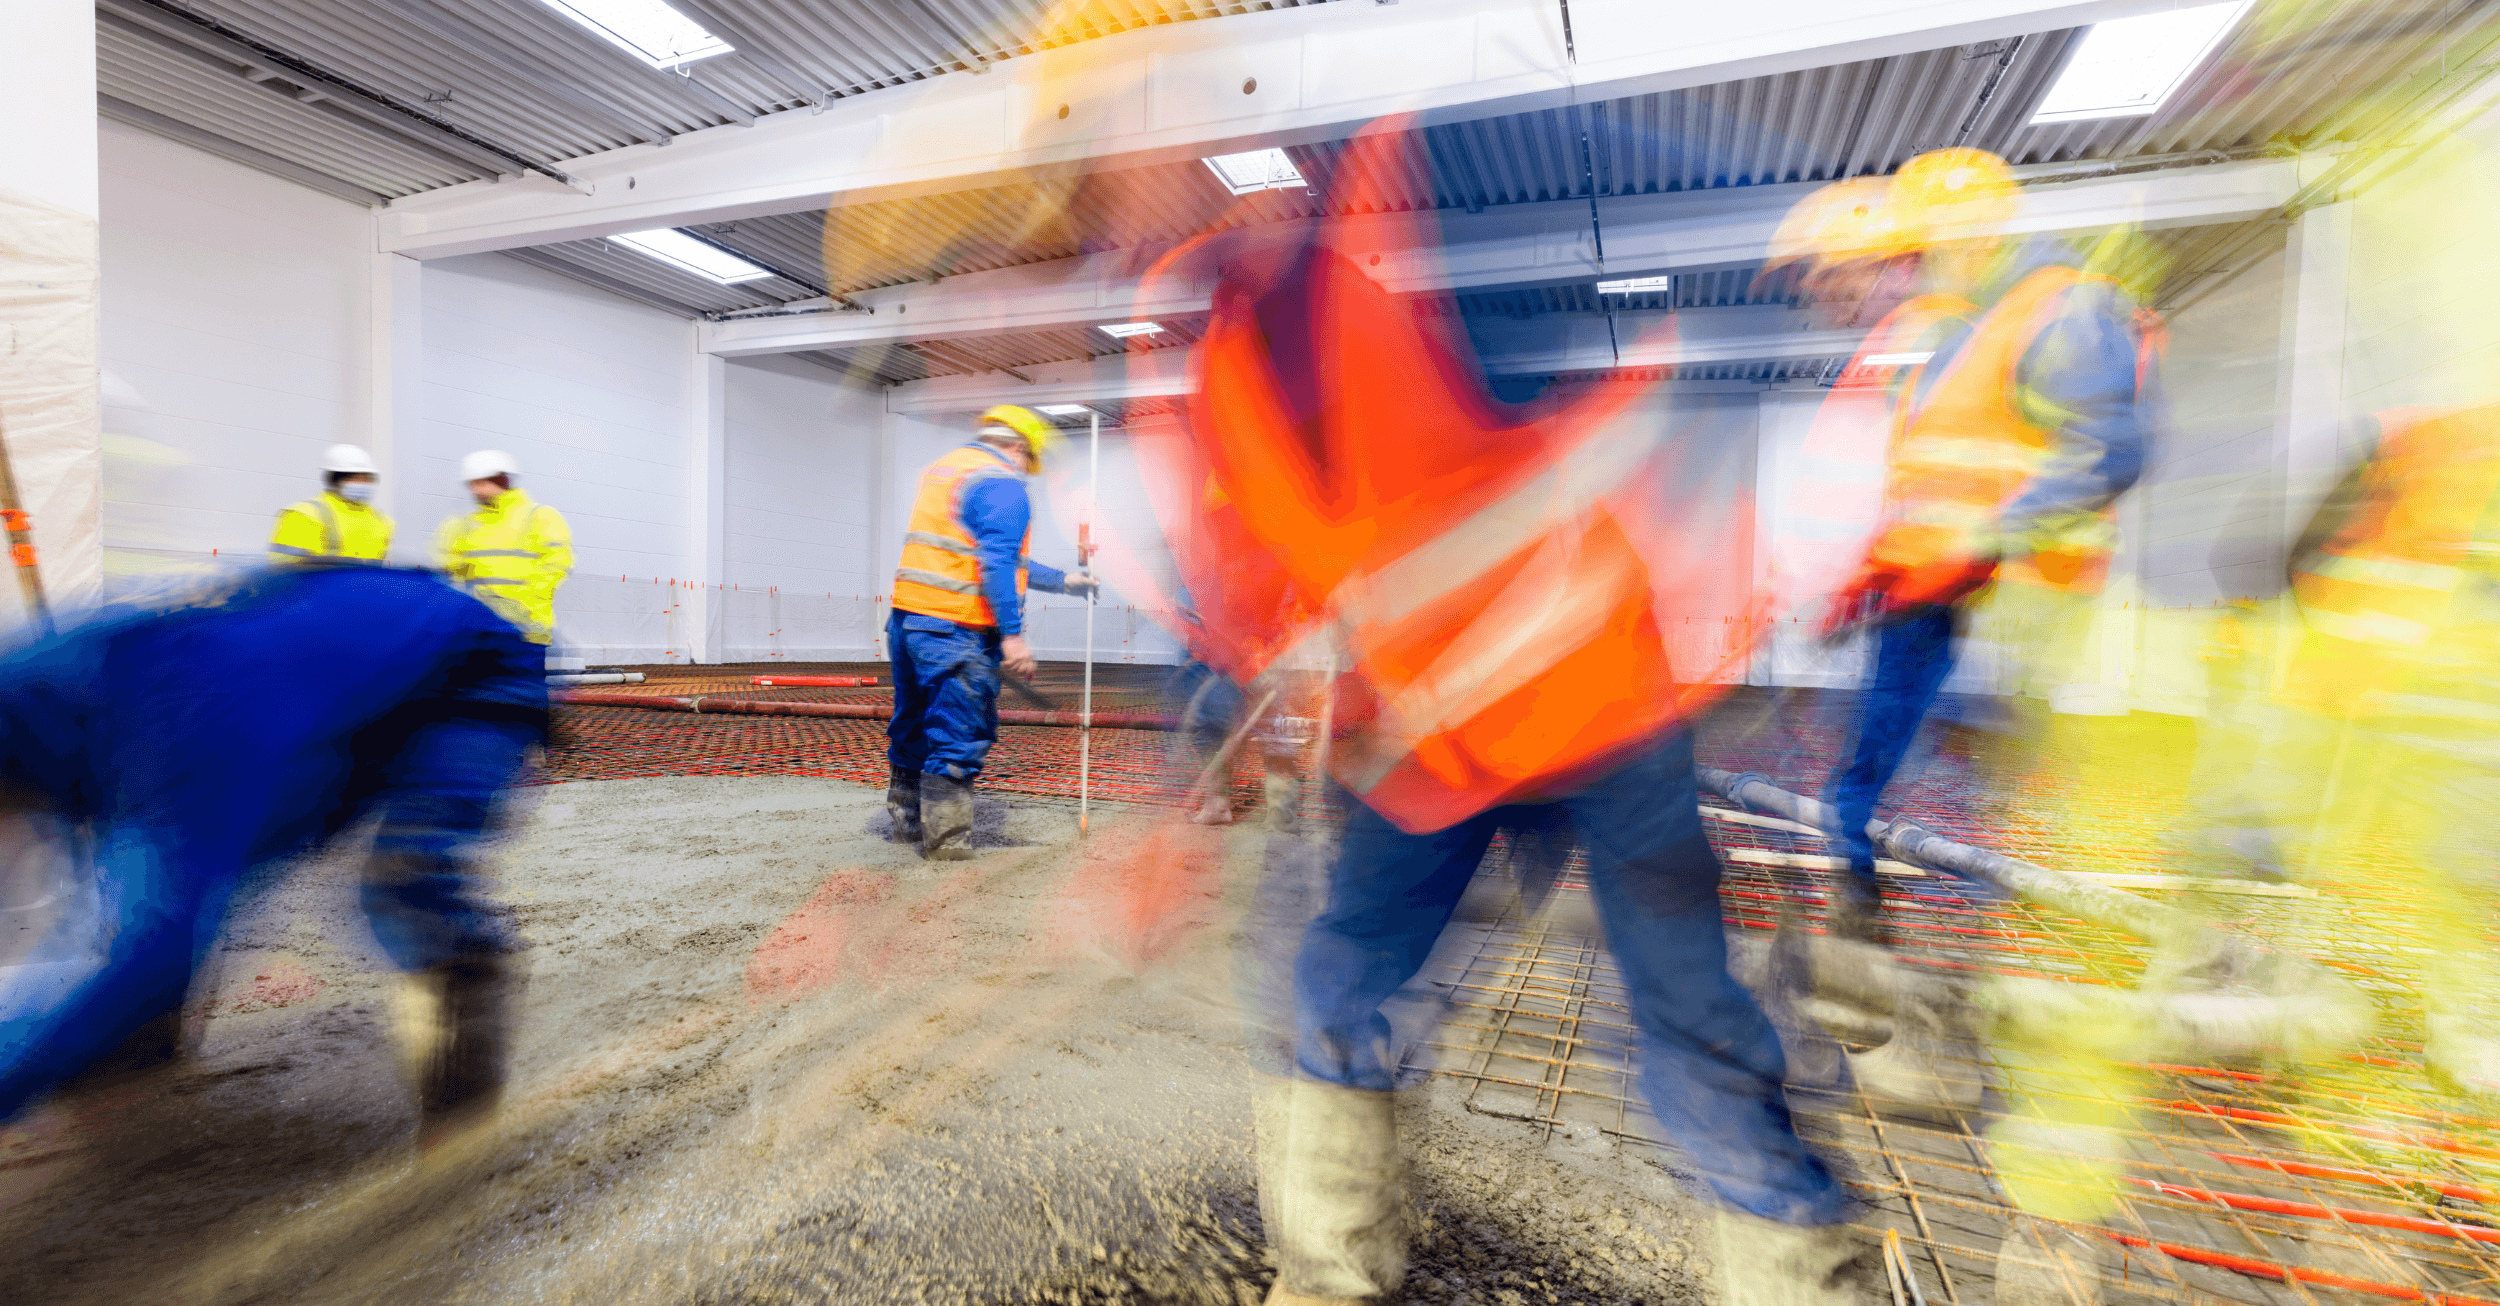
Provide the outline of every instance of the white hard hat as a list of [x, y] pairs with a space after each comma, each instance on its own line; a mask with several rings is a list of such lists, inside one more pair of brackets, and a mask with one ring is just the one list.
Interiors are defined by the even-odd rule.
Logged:
[[379, 469], [367, 451], [361, 447], [344, 443], [330, 446], [324, 451], [320, 467], [326, 473], [379, 475]]
[[461, 465], [461, 480], [467, 482], [500, 475], [517, 476], [520, 470], [512, 456], [500, 450], [481, 450], [465, 455]]

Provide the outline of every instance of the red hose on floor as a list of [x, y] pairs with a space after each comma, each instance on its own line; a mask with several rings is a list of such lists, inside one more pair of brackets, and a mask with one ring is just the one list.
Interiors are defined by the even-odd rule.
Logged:
[[[891, 717], [891, 708], [883, 704], [857, 704], [765, 701], [698, 696], [693, 698], [553, 690], [549, 700], [558, 704], [623, 707], [702, 714], [727, 713], [885, 720]], [[1122, 712], [1095, 712], [1091, 722], [1096, 729], [1177, 730], [1177, 718], [1163, 714]], [[1079, 726], [1081, 713], [1005, 709], [996, 713], [1001, 724], [1073, 728]]]

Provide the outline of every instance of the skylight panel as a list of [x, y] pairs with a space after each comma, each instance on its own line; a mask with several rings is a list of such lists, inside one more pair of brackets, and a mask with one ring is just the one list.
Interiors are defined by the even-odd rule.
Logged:
[[613, 242], [628, 246], [640, 253], [688, 273], [725, 285], [761, 279], [774, 275], [771, 271], [676, 229], [657, 229], [610, 237]]
[[1126, 323], [1102, 325], [1099, 329], [1115, 338], [1123, 339], [1161, 333], [1165, 329], [1158, 323], [1150, 321], [1139, 321]]
[[1596, 283], [1596, 291], [1601, 295], [1626, 295], [1670, 290], [1675, 282], [1672, 275], [1655, 276], [1602, 280]]
[[1305, 185], [1305, 179], [1280, 147], [1209, 157], [1203, 160], [1233, 195], [1239, 196], [1267, 189]]
[[1087, 405], [1077, 404], [1047, 404], [1037, 406], [1036, 411], [1042, 414], [1055, 417], [1079, 415], [1089, 412]]
[[2030, 119], [2032, 124], [2150, 115], [2201, 65], [2249, 8], [2249, 0], [2234, 1], [2104, 22], [2091, 28]]
[[732, 51], [734, 46], [659, 0], [543, 0], [548, 6], [656, 69], [673, 69], [687, 63]]

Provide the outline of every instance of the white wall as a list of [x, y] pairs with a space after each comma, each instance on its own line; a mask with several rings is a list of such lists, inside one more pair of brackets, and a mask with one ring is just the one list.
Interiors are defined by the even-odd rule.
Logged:
[[106, 452], [104, 522], [108, 568], [118, 575], [209, 554], [258, 559], [279, 508], [319, 491], [318, 456], [328, 443], [363, 441], [370, 215], [355, 206], [132, 129], [102, 124], [102, 334]]
[[2365, 192], [2355, 201], [2344, 364], [2347, 416], [2355, 417], [2404, 406], [2485, 404], [2500, 400], [2500, 252], [2492, 238], [2492, 218], [2500, 198], [2500, 110], [2471, 124], [2395, 177]]
[[878, 656], [879, 595], [890, 587], [890, 576], [874, 565], [882, 547], [874, 538], [880, 488], [873, 474], [885, 421], [881, 392], [845, 384], [835, 373], [798, 360], [764, 357], [730, 362], [727, 367], [725, 613], [721, 656], [727, 661], [814, 660], [856, 661]]
[[97, 92], [94, 6], [81, 0], [13, 0], [0, 20], [12, 66], [0, 80], [0, 122], [11, 123], [5, 180], [0, 185], [48, 204], [92, 217], [99, 215], [99, 168], [96, 137], [91, 131]]
[[615, 297], [507, 258], [488, 255], [432, 261], [425, 265], [422, 418], [395, 450], [404, 537], [426, 549], [442, 520], [469, 510], [458, 463], [468, 451], [499, 448], [513, 455], [523, 471], [516, 484], [565, 514], [574, 534], [577, 578], [558, 593], [559, 640], [595, 662], [649, 662], [680, 654], [691, 631], [672, 628], [677, 605], [656, 601], [686, 576], [691, 524], [688, 495], [692, 327], [688, 320]]

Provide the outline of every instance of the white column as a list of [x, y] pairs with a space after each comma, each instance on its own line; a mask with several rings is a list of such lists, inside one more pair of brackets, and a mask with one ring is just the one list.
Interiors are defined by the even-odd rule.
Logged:
[[[0, 150], [0, 279], [17, 283], [8, 319], [0, 322], [0, 414], [22, 504], [30, 515], [46, 598], [56, 608], [73, 609], [92, 600], [102, 581], [101, 504], [101, 396], [97, 327], [99, 178], [94, 7], [85, 0], [16, 0], [0, 8], [0, 47], [9, 53], [9, 71], [0, 77], [0, 120], [9, 123], [9, 144]], [[0, 624], [16, 623], [23, 612], [14, 571], [0, 556]]]
[[414, 501], [415, 478], [432, 474], [413, 457], [425, 376], [423, 345], [423, 266], [419, 261], [396, 254], [371, 255], [368, 297], [369, 343], [367, 409], [363, 441], [381, 471], [375, 505], [398, 522], [392, 550], [395, 560], [428, 563], [436, 523], [409, 521], [401, 506]]
[[685, 643], [691, 663], [716, 663], [723, 660], [721, 644], [725, 634], [724, 605], [717, 588], [725, 576], [725, 514], [727, 391], [725, 359], [700, 351], [689, 329], [692, 363], [689, 392], [689, 522], [688, 565], [685, 577], [689, 584], [683, 610], [689, 621]]
[[7, 165], [0, 184], [22, 196], [93, 218], [99, 215], [95, 8], [85, 0], [16, 0], [0, 13], [0, 44], [9, 49], [11, 68], [0, 80], [0, 120], [11, 124]]
[[2344, 427], [2344, 368], [2354, 203], [2347, 201], [2310, 210], [2294, 223], [2287, 238], [2278, 357], [2274, 436], [2284, 498], [2280, 538], [2286, 548], [2297, 539], [2317, 505], [2332, 488], [2347, 452], [2338, 447]]
[[[894, 567], [887, 562], [889, 550], [900, 551], [896, 513], [895, 424], [897, 418], [889, 412], [883, 415], [871, 442], [870, 486], [865, 544], [866, 580], [870, 593], [890, 596]], [[883, 661], [889, 655], [883, 643], [887, 605], [879, 603], [873, 615], [874, 623], [870, 636], [874, 657]]]

